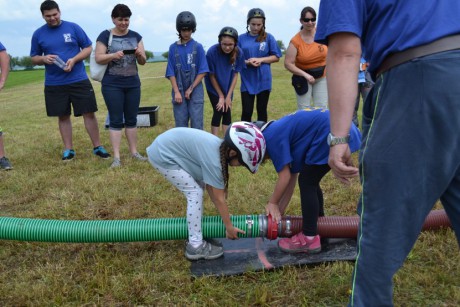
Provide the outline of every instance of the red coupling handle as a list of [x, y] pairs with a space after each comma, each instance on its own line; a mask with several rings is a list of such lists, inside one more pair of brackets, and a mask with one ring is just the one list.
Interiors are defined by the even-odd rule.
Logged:
[[278, 224], [273, 221], [271, 214], [270, 213], [267, 217], [268, 222], [267, 233], [267, 239], [272, 240], [273, 240], [277, 239], [278, 235]]

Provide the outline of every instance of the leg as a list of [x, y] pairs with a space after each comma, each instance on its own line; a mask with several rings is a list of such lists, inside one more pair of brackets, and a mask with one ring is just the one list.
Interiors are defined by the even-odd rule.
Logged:
[[452, 226], [455, 232], [459, 246], [460, 248], [460, 167], [456, 173], [455, 177], [452, 180], [448, 188], [441, 198], [442, 203], [448, 216]]
[[71, 149], [73, 148], [72, 137], [72, 126], [71, 122], [70, 115], [64, 115], [58, 117], [58, 123], [59, 129], [64, 145], [65, 149]]
[[328, 100], [327, 85], [327, 81], [326, 76], [322, 78], [316, 79], [314, 85], [312, 86], [313, 106], [326, 109], [328, 108]]
[[251, 122], [254, 106], [255, 95], [252, 95], [247, 92], [241, 92], [242, 108], [241, 122], [242, 121], [246, 121]]
[[[356, 100], [354, 109], [353, 118], [352, 120], [354, 124], [358, 127], [359, 127], [358, 113], [361, 96], [361, 90], [363, 86], [363, 83], [358, 83], [358, 94]], [[364, 99], [363, 100], [364, 102]]]
[[329, 172], [330, 168], [327, 164], [325, 165], [305, 165], [299, 175], [298, 181], [300, 192], [302, 210], [303, 224], [303, 234], [307, 236], [315, 236], [318, 234], [317, 229], [317, 220], [321, 212], [324, 216], [323, 201], [323, 195], [320, 186], [320, 180]]
[[222, 116], [222, 112], [217, 110], [216, 107], [218, 103], [219, 97], [211, 93], [208, 90], [208, 96], [213, 109], [213, 114], [211, 122], [211, 133], [217, 136], [218, 136], [219, 133], [219, 129]]
[[262, 121], [267, 122], [268, 120], [268, 115], [267, 110], [269, 99], [270, 93], [271, 92], [267, 90], [257, 94], [257, 107], [258, 121]]
[[203, 130], [204, 126], [203, 118], [204, 116], [204, 90], [201, 82], [198, 86], [196, 86], [191, 95], [191, 98], [188, 105], [189, 108], [188, 111], [190, 115], [191, 123], [191, 128], [194, 128]]
[[178, 127], [188, 127], [189, 120], [188, 107], [188, 101], [184, 99], [183, 99], [182, 103], [179, 104], [173, 101], [172, 101], [174, 117], [175, 119], [175, 126]]
[[0, 158], [2, 158], [6, 155], [5, 154], [3, 139], [3, 135], [1, 127], [0, 129]]
[[124, 109], [125, 133], [128, 143], [129, 148], [131, 155], [137, 154], [137, 116], [139, 108], [141, 95], [140, 86], [135, 88], [127, 89], [125, 92]]
[[[311, 92], [307, 92], [307, 93], [303, 95], [299, 95], [296, 93], [295, 93], [297, 101], [297, 108], [298, 110], [302, 110], [310, 106], [311, 94]], [[310, 85], [309, 85], [310, 87], [312, 86]]]
[[110, 140], [112, 147], [114, 158], [120, 160], [120, 147], [122, 134], [122, 130], [124, 126], [123, 115], [125, 94], [124, 90], [116, 87], [108, 86], [102, 86], [102, 93], [108, 110], [109, 116], [109, 134]]
[[[460, 51], [435, 54], [422, 58], [418, 61], [408, 62], [392, 69], [379, 78], [372, 93], [364, 104], [362, 118], [364, 140], [361, 151], [360, 166], [362, 189], [358, 210], [360, 217], [358, 237], [358, 252], [353, 275], [350, 305], [357, 306], [376, 306], [391, 305], [393, 296], [393, 276], [403, 264], [419, 235], [426, 217], [437, 200], [441, 197], [447, 208], [460, 198], [458, 192], [449, 189], [454, 185], [458, 189], [458, 167], [460, 159], [456, 154], [460, 149], [458, 141], [460, 103], [458, 99], [460, 90], [457, 86], [459, 69], [453, 67], [460, 65]], [[458, 201], [455, 209], [447, 209], [450, 215], [458, 215]]]
[[97, 147], [101, 145], [99, 131], [97, 119], [94, 113], [85, 113], [87, 114], [83, 114], [84, 123], [85, 127], [94, 147]]
[[187, 202], [187, 221], [189, 237], [189, 243], [196, 247], [200, 245], [203, 241], [203, 236], [201, 226], [203, 196], [204, 192], [201, 186], [192, 176], [182, 169], [176, 170], [165, 169], [160, 166], [153, 164], [153, 167], [157, 169], [171, 184], [185, 195]]

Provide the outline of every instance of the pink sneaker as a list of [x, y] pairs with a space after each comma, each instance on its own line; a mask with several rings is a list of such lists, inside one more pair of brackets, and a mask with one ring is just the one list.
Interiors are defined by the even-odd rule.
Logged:
[[278, 246], [282, 251], [290, 253], [302, 253], [300, 252], [309, 253], [318, 253], [321, 251], [321, 247], [320, 236], [316, 235], [313, 239], [310, 240], [301, 232], [290, 238], [284, 238], [278, 241]]

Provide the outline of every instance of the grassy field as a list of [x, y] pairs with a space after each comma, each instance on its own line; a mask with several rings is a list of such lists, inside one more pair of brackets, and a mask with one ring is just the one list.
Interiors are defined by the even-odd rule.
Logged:
[[[191, 263], [183, 256], [183, 241], [168, 241], [98, 244], [84, 244], [0, 241], [0, 306], [137, 306], [142, 305], [241, 306], [342, 306], [347, 303], [353, 262], [328, 263], [316, 266], [288, 267], [271, 271], [249, 272], [240, 276], [191, 278], [189, 268]], [[148, 164], [128, 159], [128, 150], [124, 139], [122, 149], [123, 168], [114, 170], [109, 169], [111, 161], [102, 161], [93, 156], [91, 145], [81, 118], [73, 118], [74, 141], [77, 158], [69, 163], [60, 162], [62, 143], [57, 127], [57, 119], [46, 117], [43, 93], [43, 71], [11, 72], [7, 86], [0, 94], [0, 124], [3, 128], [7, 153], [14, 166], [14, 171], [0, 172], [0, 216], [72, 220], [97, 220], [155, 218], [185, 216], [185, 199]], [[407, 261], [395, 278], [395, 305], [400, 306], [460, 306], [460, 260], [458, 247], [452, 230], [422, 233]], [[242, 168], [230, 168], [229, 204], [230, 212], [235, 215], [262, 214], [275, 182], [276, 174], [271, 164], [267, 162], [254, 176]], [[139, 149], [142, 154], [158, 134], [174, 126], [170, 96], [170, 83], [163, 77], [166, 63], [152, 63], [140, 68], [142, 83], [142, 106], [159, 106], [159, 124], [152, 128], [139, 129]], [[322, 184], [325, 195], [326, 215], [354, 216], [360, 188], [357, 178], [350, 187], [343, 186], [328, 173]], [[274, 83], [269, 108], [269, 118], [275, 119], [295, 110], [296, 104], [288, 73], [280, 62], [273, 65]], [[103, 142], [109, 150], [108, 132], [102, 128], [107, 110], [100, 92], [100, 84], [94, 83], [100, 110], [97, 114]], [[297, 191], [286, 214], [300, 215], [299, 195]], [[236, 90], [233, 114], [235, 120], [240, 119], [240, 94]], [[205, 129], [210, 131], [211, 106], [206, 98], [205, 105]], [[206, 195], [205, 202], [205, 215], [219, 215]]]

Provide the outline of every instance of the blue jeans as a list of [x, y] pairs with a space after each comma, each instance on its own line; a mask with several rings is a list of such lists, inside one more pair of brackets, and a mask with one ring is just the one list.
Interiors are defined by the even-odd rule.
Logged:
[[113, 86], [102, 86], [102, 93], [109, 112], [110, 122], [109, 126], [111, 130], [120, 130], [124, 127], [129, 128], [135, 128], [137, 125], [137, 116], [140, 103], [141, 92], [140, 87], [126, 88], [121, 88]]
[[362, 191], [358, 207], [360, 218], [358, 237], [358, 253], [353, 274], [350, 306], [393, 306], [393, 276], [403, 264], [419, 235], [424, 221], [439, 198], [448, 216], [460, 245], [460, 98], [460, 89], [457, 84], [460, 77], [460, 51], [456, 51], [445, 52], [419, 58], [400, 65], [380, 75], [363, 106], [363, 140], [360, 153], [360, 172]]

